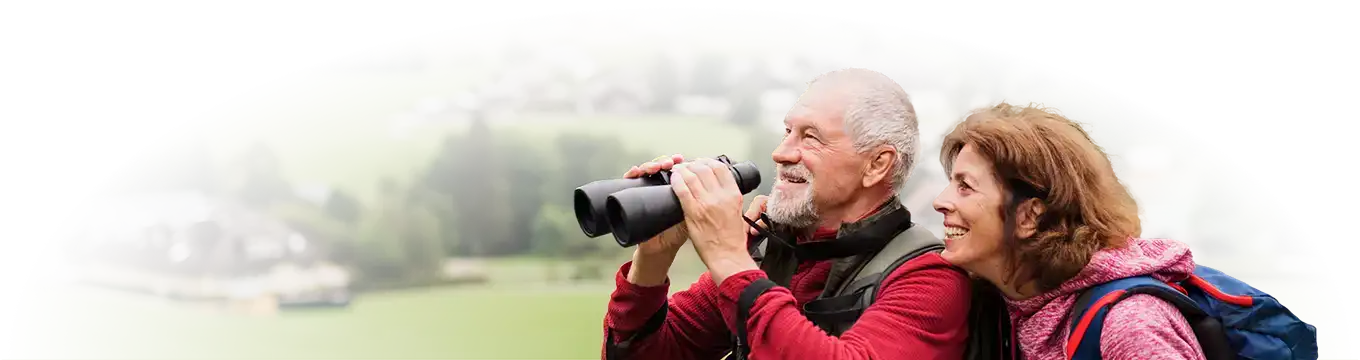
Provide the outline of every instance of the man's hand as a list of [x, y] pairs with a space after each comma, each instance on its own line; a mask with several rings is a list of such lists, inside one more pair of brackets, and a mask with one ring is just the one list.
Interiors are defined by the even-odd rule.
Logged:
[[[658, 286], [665, 283], [669, 269], [681, 247], [686, 241], [688, 236], [685, 223], [680, 223], [666, 230], [654, 237], [638, 244], [633, 256], [633, 265], [627, 276], [627, 280], [633, 284], [641, 286]], [[679, 154], [668, 156], [661, 156], [640, 165], [631, 167], [622, 177], [627, 178], [635, 178], [657, 173], [662, 170], [670, 170], [677, 164], [684, 162], [684, 158]]]
[[[687, 239], [685, 224], [683, 222], [663, 231], [663, 232], [650, 239], [637, 245], [639, 251], [649, 254], [676, 253]], [[630, 179], [655, 174], [662, 170], [671, 170], [676, 165], [684, 162], [683, 156], [679, 154], [668, 156], [660, 156], [640, 165], [631, 167], [622, 177]]]
[[747, 230], [749, 226], [742, 218], [742, 196], [736, 181], [727, 165], [712, 159], [699, 159], [693, 162], [676, 166], [673, 171], [672, 188], [681, 203], [685, 217], [685, 223], [696, 251], [709, 270], [715, 282], [719, 284], [728, 277], [739, 272], [758, 268], [746, 249]]

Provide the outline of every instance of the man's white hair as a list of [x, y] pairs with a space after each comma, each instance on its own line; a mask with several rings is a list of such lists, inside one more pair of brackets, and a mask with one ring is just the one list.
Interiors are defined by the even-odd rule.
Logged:
[[914, 108], [907, 93], [893, 80], [881, 73], [865, 69], [852, 68], [833, 71], [814, 78], [808, 85], [809, 89], [820, 84], [837, 86], [835, 91], [846, 91], [849, 99], [844, 117], [845, 130], [852, 140], [856, 151], [864, 152], [883, 144], [890, 144], [897, 152], [891, 175], [891, 184], [895, 193], [902, 187], [913, 168], [919, 146], [919, 128]]

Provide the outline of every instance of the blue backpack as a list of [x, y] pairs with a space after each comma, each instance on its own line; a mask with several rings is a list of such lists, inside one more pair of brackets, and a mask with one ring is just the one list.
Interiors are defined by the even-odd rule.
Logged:
[[1189, 279], [1176, 283], [1164, 283], [1146, 275], [1116, 280], [1090, 288], [1077, 299], [1073, 311], [1066, 351], [1069, 360], [1101, 360], [1100, 340], [1104, 318], [1109, 309], [1119, 301], [1135, 294], [1154, 295], [1176, 306], [1187, 319], [1207, 359], [1299, 360], [1303, 359], [1314, 360], [1318, 358], [1318, 351], [1315, 327], [1302, 321], [1270, 295], [1222, 272], [1205, 266], [1197, 266]]

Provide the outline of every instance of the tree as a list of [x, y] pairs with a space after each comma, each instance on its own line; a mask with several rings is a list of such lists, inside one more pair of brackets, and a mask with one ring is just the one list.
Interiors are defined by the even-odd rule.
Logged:
[[447, 255], [466, 255], [466, 247], [460, 237], [462, 229], [461, 221], [458, 217], [458, 210], [457, 201], [453, 198], [462, 192], [462, 159], [466, 159], [462, 152], [466, 135], [459, 133], [450, 132], [445, 134], [437, 152], [432, 157], [424, 172], [424, 185], [431, 193], [426, 195], [426, 201], [439, 203], [430, 205], [432, 209], [439, 209], [436, 214], [439, 218], [439, 222], [443, 236], [443, 245]]
[[355, 261], [359, 269], [359, 280], [355, 283], [366, 284], [380, 283], [399, 280], [405, 276], [405, 250], [396, 236], [400, 230], [392, 227], [393, 220], [389, 218], [394, 213], [381, 213], [381, 215], [367, 217], [359, 227], [358, 256]]
[[359, 200], [340, 187], [332, 186], [329, 196], [326, 196], [326, 200], [321, 207], [325, 211], [325, 215], [349, 226], [356, 226], [359, 222], [359, 217], [363, 215], [363, 204], [359, 204]]
[[458, 215], [462, 222], [460, 238], [466, 244], [473, 255], [486, 255], [506, 240], [510, 230], [510, 208], [505, 183], [500, 175], [501, 168], [499, 162], [500, 158], [496, 154], [491, 128], [483, 111], [473, 111], [472, 123], [462, 149], [461, 169], [455, 172], [461, 175], [462, 183], [454, 197], [458, 205]]
[[502, 155], [502, 173], [498, 174], [507, 188], [505, 201], [509, 207], [508, 211], [510, 217], [508, 235], [504, 240], [494, 244], [491, 254], [512, 254], [529, 252], [532, 246], [533, 232], [532, 221], [537, 218], [544, 202], [544, 183], [554, 174], [544, 167], [542, 160], [546, 158], [538, 149], [520, 141], [511, 141], [513, 138], [506, 138], [497, 144], [497, 153]]
[[664, 113], [674, 111], [676, 97], [680, 95], [680, 88], [675, 60], [665, 54], [658, 54], [654, 60], [649, 75], [650, 75], [649, 84], [652, 89], [653, 101], [651, 108], [654, 112]]
[[402, 201], [397, 204], [400, 210], [396, 210], [398, 216], [389, 218], [399, 230], [398, 234], [403, 250], [403, 260], [414, 277], [421, 279], [437, 277], [441, 269], [446, 252], [443, 245], [440, 224], [437, 218], [430, 208], [421, 202]]
[[553, 164], [555, 173], [562, 174], [555, 185], [549, 189], [549, 198], [561, 205], [568, 205], [575, 188], [593, 181], [620, 177], [631, 165], [635, 165], [655, 156], [640, 155], [628, 152], [618, 138], [613, 136], [576, 133], [563, 133], [554, 140], [554, 149], [557, 156]]
[[246, 149], [233, 157], [228, 165], [228, 185], [231, 195], [247, 205], [258, 206], [267, 206], [274, 201], [285, 200], [292, 197], [292, 186], [283, 176], [283, 167], [273, 150], [263, 139], [256, 139], [246, 145]]

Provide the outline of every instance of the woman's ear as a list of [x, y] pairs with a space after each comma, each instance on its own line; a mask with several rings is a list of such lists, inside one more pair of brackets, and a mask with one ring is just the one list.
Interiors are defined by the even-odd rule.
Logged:
[[1026, 239], [1033, 236], [1037, 233], [1037, 228], [1039, 220], [1045, 209], [1043, 204], [1039, 199], [1031, 198], [1026, 200], [1017, 207], [1016, 214], [1016, 239]]

